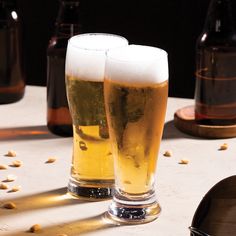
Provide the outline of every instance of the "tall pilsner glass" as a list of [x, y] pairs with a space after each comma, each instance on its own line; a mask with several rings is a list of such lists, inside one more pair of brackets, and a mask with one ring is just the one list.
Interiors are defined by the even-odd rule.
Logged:
[[66, 58], [66, 87], [69, 106], [73, 122], [73, 156], [72, 161], [71, 176], [68, 187], [68, 191], [74, 196], [88, 198], [92, 200], [108, 198], [111, 197], [111, 192], [114, 184], [113, 158], [110, 148], [105, 111], [103, 89], [106, 53], [108, 49], [127, 46], [128, 42], [125, 38], [116, 35], [106, 34], [81, 34], [70, 39], [68, 43]]
[[168, 66], [167, 53], [163, 50], [152, 47], [136, 45], [131, 45], [123, 48], [110, 50], [107, 54], [104, 85], [105, 103], [110, 138], [112, 146], [112, 152], [114, 156], [115, 176], [115, 191], [112, 204], [110, 206], [108, 212], [112, 218], [118, 221], [128, 223], [143, 223], [151, 221], [157, 218], [161, 209], [156, 198], [154, 186], [155, 173], [158, 153], [163, 130], [168, 93]]

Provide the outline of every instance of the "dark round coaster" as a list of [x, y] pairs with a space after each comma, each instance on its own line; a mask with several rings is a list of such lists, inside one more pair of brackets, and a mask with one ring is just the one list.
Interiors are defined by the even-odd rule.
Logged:
[[207, 138], [231, 138], [236, 137], [236, 125], [218, 126], [213, 125], [215, 126], [197, 124], [195, 120], [194, 111], [194, 106], [188, 106], [180, 109], [175, 112], [174, 117], [174, 123], [177, 128], [181, 131], [188, 134], [195, 136]]

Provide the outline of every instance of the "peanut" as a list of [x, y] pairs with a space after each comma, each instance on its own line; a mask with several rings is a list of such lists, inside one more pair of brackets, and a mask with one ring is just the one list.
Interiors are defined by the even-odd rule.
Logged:
[[7, 184], [3, 183], [0, 184], [0, 189], [5, 190], [9, 188], [9, 186]]
[[164, 152], [166, 153], [162, 154], [166, 157], [171, 157], [173, 154], [171, 150], [168, 150]]
[[45, 162], [48, 163], [53, 163], [57, 160], [56, 159], [55, 157], [52, 157], [48, 158], [49, 159]]
[[228, 145], [229, 144], [225, 143], [224, 144], [220, 146], [219, 150], [227, 150], [228, 149]]
[[3, 208], [8, 209], [16, 209], [16, 207], [15, 203], [11, 202], [10, 202], [3, 204]]
[[6, 155], [6, 156], [11, 157], [16, 157], [16, 152], [13, 150], [9, 150], [7, 154]]
[[16, 180], [18, 178], [14, 175], [9, 175], [7, 176], [5, 181], [8, 182], [12, 182]]
[[21, 188], [21, 186], [13, 186], [11, 190], [11, 192], [16, 192], [20, 190]]
[[29, 230], [29, 231], [33, 233], [41, 231], [41, 225], [37, 224], [36, 224], [32, 226], [31, 226]]
[[23, 163], [23, 162], [19, 160], [16, 160], [12, 162], [11, 166], [14, 167], [20, 167]]
[[8, 169], [7, 165], [0, 165], [0, 170], [4, 170]]
[[189, 160], [185, 159], [181, 159], [179, 163], [180, 164], [188, 164], [189, 162]]

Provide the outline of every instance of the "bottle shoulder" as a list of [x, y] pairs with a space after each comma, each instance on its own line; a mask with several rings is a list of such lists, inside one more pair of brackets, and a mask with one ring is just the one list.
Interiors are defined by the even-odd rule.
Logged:
[[60, 5], [59, 8], [58, 15], [55, 24], [55, 28], [54, 33], [50, 40], [48, 44], [47, 52], [48, 54], [52, 53], [52, 54], [60, 52], [66, 51], [68, 40], [73, 36], [81, 33], [81, 25], [79, 19], [79, 7], [78, 0], [71, 0], [66, 1], [62, 0]]
[[68, 40], [70, 38], [66, 37], [58, 37], [54, 36], [54, 38], [53, 36], [49, 42], [47, 50], [47, 54], [48, 56], [52, 55], [50, 56], [56, 55], [61, 57], [65, 57], [66, 53], [66, 51]]
[[224, 33], [215, 33], [203, 32], [198, 38], [196, 43], [197, 47], [232, 47], [236, 47], [236, 33], [222, 34]]
[[0, 29], [6, 28], [5, 29], [9, 28], [16, 27], [19, 25], [20, 19], [19, 15], [16, 9], [13, 10], [6, 7], [0, 6]]
[[51, 36], [53, 37], [49, 40], [48, 49], [66, 49], [70, 36], [62, 37], [55, 35], [53, 36]]

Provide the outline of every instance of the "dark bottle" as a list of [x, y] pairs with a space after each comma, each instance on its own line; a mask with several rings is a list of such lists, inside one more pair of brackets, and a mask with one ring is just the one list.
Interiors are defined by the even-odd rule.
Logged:
[[65, 60], [67, 44], [69, 38], [76, 34], [80, 33], [79, 4], [79, 0], [60, 0], [60, 7], [55, 26], [55, 34], [51, 39], [47, 51], [47, 125], [50, 131], [55, 134], [62, 136], [73, 136], [72, 122], [69, 110], [68, 105], [66, 94], [65, 83]]
[[197, 42], [196, 69], [195, 107], [195, 117], [198, 123], [209, 125], [229, 125], [236, 124], [236, 37], [235, 24], [233, 16], [232, 0], [212, 0], [210, 3], [204, 29]]
[[15, 0], [0, 0], [0, 104], [5, 104], [15, 102], [19, 100], [23, 97], [25, 88], [25, 79], [23, 65], [24, 67], [22, 52], [22, 30], [20, 18], [18, 11], [17, 5]]

